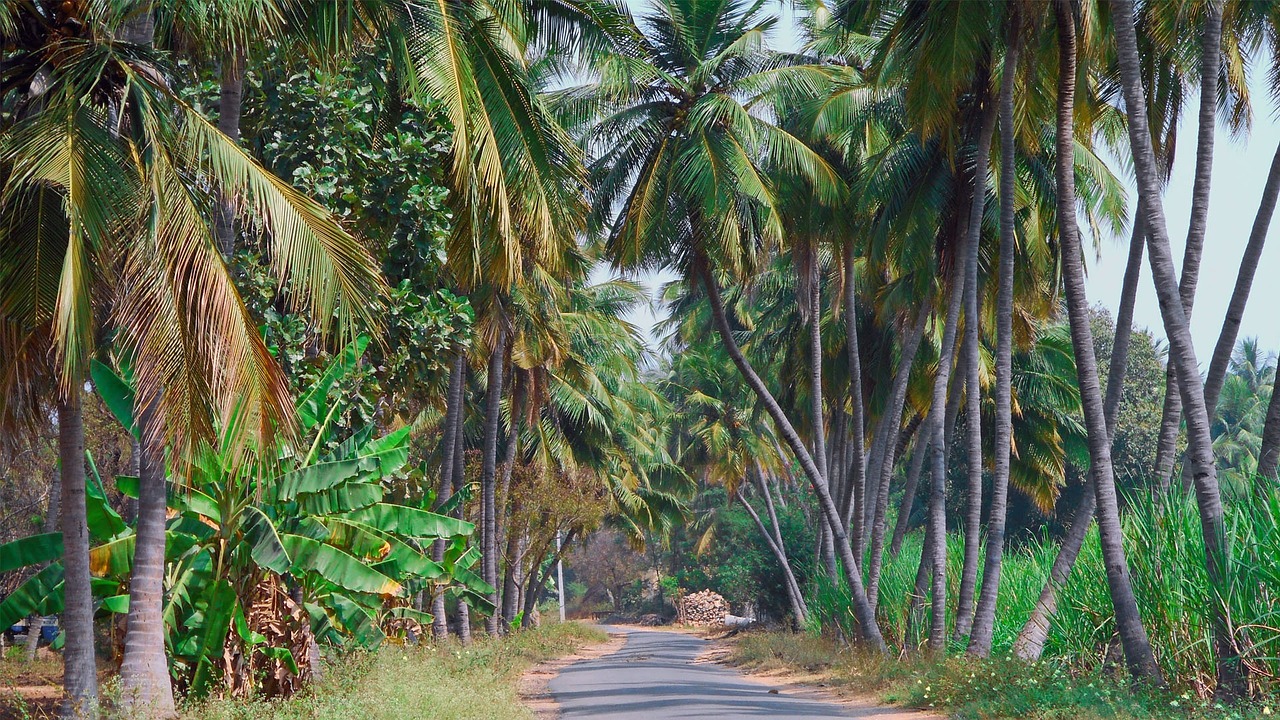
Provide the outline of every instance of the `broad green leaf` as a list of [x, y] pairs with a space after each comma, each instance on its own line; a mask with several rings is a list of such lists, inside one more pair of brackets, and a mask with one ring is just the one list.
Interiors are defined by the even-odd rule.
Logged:
[[[170, 508], [181, 511], [190, 511], [215, 521], [219, 521], [221, 514], [216, 501], [208, 495], [193, 488], [176, 488], [169, 482], [167, 489], [167, 504]], [[120, 492], [128, 497], [137, 499], [139, 495], [139, 479], [132, 476], [116, 476], [116, 485]]]
[[250, 506], [245, 509], [245, 536], [250, 545], [250, 555], [258, 565], [280, 575], [287, 573], [292, 564], [289, 556], [272, 521], [258, 508]]
[[395, 431], [368, 443], [362, 448], [359, 455], [377, 457], [380, 467], [380, 472], [384, 477], [397, 471], [408, 461], [409, 453], [408, 441], [412, 430], [412, 425], [407, 425]]
[[357, 558], [336, 548], [302, 536], [286, 534], [281, 536], [281, 540], [293, 561], [293, 570], [312, 570], [325, 579], [340, 587], [351, 591], [389, 595], [398, 595], [401, 591], [400, 584], [363, 564]]
[[299, 494], [297, 499], [299, 510], [308, 515], [321, 516], [354, 511], [381, 502], [386, 492], [380, 484], [357, 482], [348, 482], [322, 492]]
[[390, 618], [396, 618], [411, 619], [423, 624], [430, 624], [434, 618], [432, 614], [425, 612], [416, 610], [411, 607], [403, 606], [391, 608], [386, 611], [386, 616]]
[[112, 414], [126, 430], [136, 438], [141, 437], [135, 423], [134, 412], [134, 390], [112, 368], [95, 359], [91, 361], [90, 372], [95, 389]]
[[24, 567], [52, 561], [61, 557], [63, 551], [62, 534], [58, 532], [33, 535], [0, 545], [0, 574]]
[[385, 635], [375, 621], [373, 614], [354, 600], [338, 593], [332, 593], [330, 597], [332, 606], [339, 623], [356, 642], [367, 649], [375, 649], [385, 639]]
[[467, 590], [482, 595], [487, 596], [496, 592], [495, 588], [482, 579], [479, 575], [468, 569], [461, 567], [455, 567], [453, 571], [453, 577], [454, 581]]
[[381, 503], [346, 514], [347, 518], [372, 526], [380, 530], [408, 537], [424, 538], [451, 537], [457, 535], [470, 535], [474, 530], [474, 524], [443, 515], [397, 504]]
[[275, 483], [276, 499], [281, 502], [287, 502], [294, 499], [301, 493], [317, 493], [342, 484], [375, 467], [370, 460], [357, 458], [346, 460], [318, 463], [284, 474], [277, 478]]
[[208, 601], [199, 629], [199, 643], [194, 654], [197, 664], [192, 680], [190, 694], [197, 699], [207, 696], [215, 671], [215, 660], [222, 652], [233, 615], [238, 605], [238, 601], [233, 588], [227, 580], [218, 580], [208, 592]]
[[[91, 537], [96, 540], [106, 540], [115, 537], [126, 530], [127, 526], [123, 519], [110, 506], [99, 484], [95, 484], [92, 480], [86, 480], [86, 506], [87, 522]], [[95, 467], [93, 474], [98, 474]]]
[[54, 563], [47, 566], [21, 584], [0, 603], [0, 628], [6, 629], [20, 620], [33, 614], [47, 615], [60, 611], [62, 604], [62, 585], [64, 574], [63, 566], [59, 563]]
[[127, 594], [109, 596], [103, 599], [100, 606], [102, 610], [118, 614], [128, 614], [130, 603], [130, 596]]
[[136, 536], [131, 533], [91, 548], [89, 552], [90, 572], [96, 577], [122, 576], [128, 574], [132, 567]]
[[297, 402], [297, 412], [300, 426], [304, 431], [309, 430], [322, 420], [328, 412], [328, 395], [335, 383], [355, 369], [370, 340], [369, 336], [361, 335], [347, 345], [334, 360], [321, 378]]

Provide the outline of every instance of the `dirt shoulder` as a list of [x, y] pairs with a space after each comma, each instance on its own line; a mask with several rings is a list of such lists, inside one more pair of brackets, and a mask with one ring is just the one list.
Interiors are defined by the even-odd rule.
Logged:
[[607, 641], [582, 647], [572, 654], [540, 663], [525, 671], [518, 680], [517, 689], [521, 702], [540, 720], [555, 720], [560, 716], [558, 706], [550, 692], [549, 685], [551, 680], [557, 676], [563, 668], [580, 661], [603, 657], [621, 650], [626, 641], [625, 633], [610, 632]]
[[880, 720], [946, 720], [946, 715], [919, 710], [888, 705], [866, 690], [841, 681], [838, 675], [822, 665], [802, 667], [779, 662], [760, 664], [739, 661], [736, 644], [744, 635], [734, 631], [724, 632], [708, 632], [702, 635], [710, 644], [695, 662], [718, 663], [735, 669], [748, 679], [770, 688], [769, 692], [840, 705], [849, 709], [854, 716], [873, 718]]

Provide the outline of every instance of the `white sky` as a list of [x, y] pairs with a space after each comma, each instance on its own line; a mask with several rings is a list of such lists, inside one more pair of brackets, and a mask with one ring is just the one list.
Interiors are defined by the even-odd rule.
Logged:
[[[1251, 83], [1254, 102], [1254, 125], [1248, 137], [1232, 138], [1220, 128], [1217, 135], [1207, 232], [1192, 325], [1197, 357], [1204, 372], [1216, 342], [1271, 161], [1280, 140], [1280, 124], [1277, 120], [1277, 109], [1259, 76]], [[1280, 220], [1278, 216], [1273, 222], [1238, 337], [1257, 337], [1268, 352], [1280, 352], [1280, 248], [1275, 247]], [[1194, 166], [1195, 112], [1198, 100], [1192, 96], [1186, 105], [1190, 112], [1179, 131], [1180, 146], [1164, 201], [1172, 248], [1180, 269], [1189, 215]], [[1088, 252], [1088, 296], [1091, 304], [1102, 304], [1116, 313], [1130, 235], [1126, 234], [1101, 241], [1097, 256]], [[1149, 328], [1158, 339], [1166, 337], [1148, 265], [1144, 264], [1134, 318], [1134, 326]], [[785, 2], [778, 11], [782, 18], [771, 46], [785, 51], [797, 48], [792, 5]], [[636, 312], [631, 320], [649, 333], [666, 312], [657, 308]], [[669, 273], [658, 273], [640, 279], [656, 294], [660, 284], [675, 277]], [[1116, 173], [1124, 172], [1132, 209], [1137, 194], [1130, 177], [1117, 166]], [[627, 0], [633, 11], [644, 12], [645, 0]]]

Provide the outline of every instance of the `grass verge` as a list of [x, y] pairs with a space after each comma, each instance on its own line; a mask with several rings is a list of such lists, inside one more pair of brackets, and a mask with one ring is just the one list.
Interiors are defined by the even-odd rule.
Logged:
[[733, 642], [728, 661], [750, 670], [799, 675], [807, 682], [821, 682], [840, 694], [872, 695], [888, 704], [928, 710], [967, 720], [1152, 720], [1168, 718], [1188, 718], [1194, 720], [1250, 720], [1276, 717], [1276, 705], [1265, 703], [1227, 707], [1191, 695], [1149, 691], [1133, 687], [1122, 678], [1100, 673], [1076, 675], [1053, 663], [1026, 664], [1012, 659], [977, 660], [969, 657], [950, 657], [940, 661], [922, 658], [892, 659], [842, 647], [828, 639], [806, 634], [759, 632], [740, 635]]
[[421, 720], [519, 720], [534, 717], [519, 701], [515, 684], [523, 671], [536, 663], [571, 653], [586, 644], [605, 641], [605, 634], [593, 628], [573, 622], [550, 624], [500, 639], [479, 638], [467, 649], [453, 642], [423, 647], [386, 646], [377, 652], [347, 655], [328, 667], [326, 677], [292, 698], [274, 701], [214, 700], [189, 706], [182, 713], [183, 720]]

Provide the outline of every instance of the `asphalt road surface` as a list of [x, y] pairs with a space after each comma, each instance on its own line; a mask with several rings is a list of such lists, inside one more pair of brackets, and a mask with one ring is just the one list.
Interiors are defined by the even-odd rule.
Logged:
[[564, 719], [590, 718], [594, 720], [651, 720], [676, 719], [755, 720], [761, 718], [812, 720], [820, 718], [864, 718], [883, 717], [878, 710], [895, 711], [875, 707], [868, 712], [785, 694], [770, 694], [770, 686], [749, 680], [734, 669], [708, 662], [693, 662], [708, 644], [695, 636], [673, 632], [609, 628], [611, 632], [626, 632], [625, 647], [610, 656], [581, 661], [567, 667], [549, 685]]

